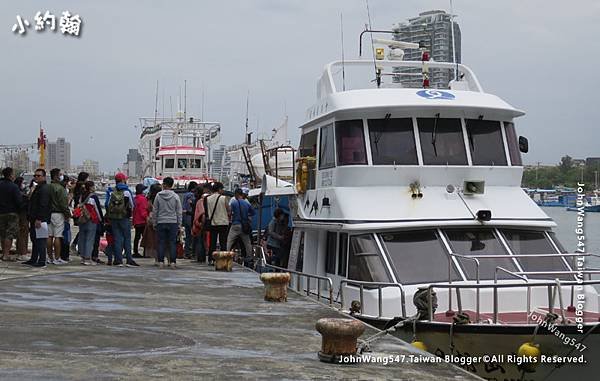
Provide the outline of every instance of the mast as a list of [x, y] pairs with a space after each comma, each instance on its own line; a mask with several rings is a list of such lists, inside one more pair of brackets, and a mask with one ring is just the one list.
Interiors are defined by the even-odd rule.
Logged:
[[248, 145], [251, 144], [251, 138], [250, 140], [248, 136], [249, 112], [249, 91], [248, 89], [247, 97], [246, 108], [245, 127], [245, 131], [244, 140]]

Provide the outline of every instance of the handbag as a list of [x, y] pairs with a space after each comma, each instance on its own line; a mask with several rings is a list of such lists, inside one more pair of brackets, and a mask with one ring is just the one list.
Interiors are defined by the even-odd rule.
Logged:
[[[218, 204], [219, 198], [223, 195], [219, 195], [216, 200], [215, 203], [215, 205], [211, 214], [210, 213], [210, 217], [205, 219], [205, 223], [204, 226], [206, 230], [211, 230], [213, 227], [212, 222], [212, 218], [213, 218], [216, 211], [217, 206], [218, 208]], [[205, 198], [205, 210], [207, 210], [207, 198]]]
[[240, 211], [240, 217], [241, 221], [242, 231], [245, 234], [250, 234], [252, 231], [252, 227], [250, 222], [247, 216], [244, 218], [242, 213], [242, 209], [240, 200], [238, 198], [238, 204]]

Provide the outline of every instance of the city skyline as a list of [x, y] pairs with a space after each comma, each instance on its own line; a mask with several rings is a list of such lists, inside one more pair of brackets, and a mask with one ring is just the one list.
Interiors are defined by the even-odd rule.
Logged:
[[[177, 109], [183, 95], [183, 82], [187, 79], [187, 114], [222, 123], [223, 129], [222, 143], [228, 145], [243, 142], [246, 98], [250, 91], [250, 130], [266, 134], [289, 114], [290, 138], [294, 144], [298, 143], [297, 126], [303, 121], [306, 109], [314, 103], [316, 80], [325, 64], [341, 57], [340, 14], [343, 15], [345, 59], [357, 58], [358, 36], [368, 21], [364, 1], [303, 2], [266, 0], [188, 3], [159, 1], [147, 3], [105, 1], [101, 6], [71, 0], [55, 5], [43, 5], [56, 13], [68, 9], [81, 15], [83, 22], [80, 38], [37, 32], [31, 28], [24, 37], [10, 31], [17, 14], [31, 18], [40, 8], [39, 2], [30, 1], [4, 1], [0, 6], [4, 22], [0, 41], [12, 54], [0, 67], [8, 75], [0, 93], [0, 100], [7, 110], [0, 117], [3, 132], [11, 131], [8, 143], [21, 144], [35, 142], [40, 119], [51, 141], [64, 135], [72, 144], [72, 161], [79, 164], [84, 159], [98, 160], [102, 170], [114, 170], [120, 167], [129, 148], [137, 148], [139, 117], [154, 115], [156, 80], [159, 84], [157, 114], [167, 116]], [[590, 91], [600, 80], [595, 71], [586, 71], [581, 80], [559, 75], [557, 69], [572, 66], [571, 57], [557, 53], [556, 46], [567, 47], [575, 42], [584, 48], [584, 60], [594, 61], [600, 54], [600, 50], [593, 39], [599, 28], [594, 21], [600, 14], [600, 5], [590, 1], [579, 2], [577, 7], [559, 3], [549, 8], [544, 1], [493, 1], [484, 3], [466, 0], [453, 2], [462, 33], [462, 61], [474, 70], [486, 91], [497, 95], [527, 114], [516, 122], [518, 133], [530, 138], [531, 152], [524, 156], [525, 163], [552, 163], [565, 154], [575, 157], [600, 156], [594, 143], [599, 135], [594, 128], [594, 96]], [[389, 29], [426, 11], [440, 9], [449, 12], [447, 1], [408, 1], [400, 3], [372, 0], [370, 4], [373, 29]], [[294, 27], [295, 33], [274, 33]], [[178, 54], [186, 59], [174, 59]]]

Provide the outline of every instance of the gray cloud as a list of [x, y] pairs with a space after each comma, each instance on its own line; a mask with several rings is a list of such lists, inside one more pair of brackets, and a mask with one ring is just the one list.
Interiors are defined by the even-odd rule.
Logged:
[[[87, 158], [99, 159], [104, 169], [114, 169], [123, 161], [127, 148], [136, 146], [139, 134], [137, 117], [153, 115], [155, 82], [160, 81], [159, 112], [170, 114], [170, 97], [174, 108], [184, 80], [188, 81], [188, 113], [200, 116], [202, 91], [205, 95], [205, 119], [223, 122], [223, 143], [232, 144], [242, 140], [247, 90], [250, 94], [251, 128], [267, 132], [284, 118], [284, 105], [290, 117], [290, 135], [297, 142], [297, 127], [303, 120], [305, 110], [314, 101], [316, 80], [325, 64], [340, 57], [340, 11], [344, 16], [346, 58], [355, 58], [358, 50], [358, 36], [367, 20], [364, 1], [270, 0], [220, 1], [56, 1], [11, 0], [0, 3], [0, 44], [4, 53], [0, 65], [2, 76], [0, 126], [3, 144], [32, 142], [36, 138], [38, 122], [42, 120], [51, 139], [65, 135], [72, 143], [72, 162], [76, 164]], [[576, 6], [566, 2], [549, 5], [547, 1], [496, 1], [456, 0], [454, 4], [463, 35], [463, 61], [474, 69], [486, 91], [496, 94], [528, 113], [517, 124], [520, 133], [530, 137], [532, 149], [525, 161], [555, 162], [565, 152], [575, 157], [598, 156], [595, 112], [597, 100], [593, 89], [600, 84], [600, 76], [593, 70], [600, 54], [598, 17], [600, 6], [592, 0], [579, 1]], [[83, 35], [79, 39], [48, 32], [37, 33], [31, 27], [26, 37], [18, 37], [10, 31], [18, 13], [32, 22], [34, 13], [47, 9], [58, 15], [65, 9], [80, 14], [84, 21]], [[427, 9], [448, 9], [448, 1], [396, 1], [370, 0], [373, 27], [383, 29]]]

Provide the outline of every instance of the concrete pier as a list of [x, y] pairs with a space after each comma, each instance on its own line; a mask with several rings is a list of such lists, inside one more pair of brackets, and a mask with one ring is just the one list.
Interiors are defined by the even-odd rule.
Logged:
[[[344, 317], [336, 311], [292, 292], [288, 296], [288, 303], [270, 303], [264, 301], [263, 286], [257, 274], [236, 266], [231, 273], [217, 272], [211, 267], [188, 261], [178, 262], [179, 270], [158, 269], [148, 260], [140, 260], [140, 268], [116, 268], [105, 266], [84, 267], [79, 265], [52, 266], [45, 269], [33, 269], [17, 263], [0, 262], [0, 380], [67, 380], [90, 379], [98, 380], [129, 379], [141, 380], [234, 379], [334, 379], [473, 380], [478, 378], [448, 364], [403, 363], [338, 365], [320, 362], [317, 355], [321, 347], [321, 336], [315, 329], [315, 322], [322, 317]], [[407, 344], [388, 336], [372, 345], [373, 355], [406, 355], [418, 353]], [[362, 338], [370, 336], [377, 331], [368, 327]]]

